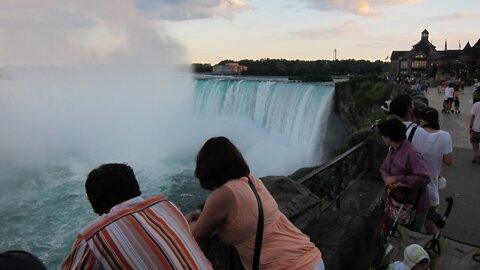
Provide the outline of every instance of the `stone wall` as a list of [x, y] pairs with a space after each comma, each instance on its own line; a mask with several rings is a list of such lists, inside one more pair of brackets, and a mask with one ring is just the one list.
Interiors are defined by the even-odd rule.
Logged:
[[309, 225], [304, 231], [322, 251], [326, 268], [330, 270], [353, 269], [367, 269], [372, 263], [380, 247], [379, 240], [380, 220], [383, 212], [384, 186], [379, 173], [379, 169], [387, 152], [387, 148], [376, 131], [369, 129], [356, 132], [350, 136], [348, 144], [351, 147], [365, 140], [366, 144], [361, 150], [356, 153], [354, 158], [359, 166], [363, 167], [364, 174], [362, 179], [358, 181], [342, 195], [339, 201], [339, 207], [332, 206], [322, 213], [318, 221]]

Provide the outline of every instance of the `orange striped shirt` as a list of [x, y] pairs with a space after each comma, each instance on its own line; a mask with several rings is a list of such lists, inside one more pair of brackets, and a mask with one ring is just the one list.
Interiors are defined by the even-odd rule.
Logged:
[[162, 196], [156, 196], [146, 200], [140, 197], [135, 197], [112, 208], [110, 212], [100, 216], [90, 224], [81, 230], [73, 246], [73, 250], [63, 262], [62, 269], [212, 269], [211, 265], [192, 236], [187, 222], [177, 207]]

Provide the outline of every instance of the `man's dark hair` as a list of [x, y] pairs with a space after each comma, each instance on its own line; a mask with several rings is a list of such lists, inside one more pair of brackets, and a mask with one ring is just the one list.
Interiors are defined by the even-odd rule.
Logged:
[[46, 267], [40, 259], [34, 255], [28, 252], [21, 250], [13, 250], [0, 253], [0, 268], [5, 270], [9, 269], [22, 270], [46, 270]]
[[391, 141], [399, 143], [406, 139], [406, 127], [400, 120], [393, 118], [381, 122], [378, 126], [379, 131], [382, 136], [390, 138]]
[[410, 96], [408, 95], [399, 95], [393, 99], [390, 105], [390, 113], [394, 114], [402, 118], [406, 117], [410, 108], [412, 107], [412, 100]]
[[433, 129], [440, 130], [439, 121], [439, 116], [438, 112], [435, 108], [429, 107], [428, 107], [424, 109], [420, 112], [419, 119], [422, 119], [428, 123], [423, 125], [421, 126], [423, 127], [428, 127]]
[[235, 179], [247, 176], [250, 174], [250, 170], [241, 153], [231, 141], [224, 137], [213, 137], [206, 141], [198, 153], [196, 161], [195, 175], [200, 181], [201, 187], [210, 190], [221, 186], [231, 179]]
[[91, 171], [88, 175], [85, 185], [87, 196], [95, 213], [101, 215], [105, 213], [108, 213], [111, 208], [120, 203], [130, 199], [142, 195], [134, 173], [131, 167], [125, 164], [117, 164], [111, 163], [109, 164], [104, 164], [97, 168]]

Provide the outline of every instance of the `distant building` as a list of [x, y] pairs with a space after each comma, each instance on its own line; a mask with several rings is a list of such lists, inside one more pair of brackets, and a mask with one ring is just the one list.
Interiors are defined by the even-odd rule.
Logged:
[[237, 63], [227, 63], [223, 65], [217, 65], [213, 66], [212, 74], [219, 75], [240, 75], [242, 72], [247, 70], [247, 68], [246, 66], [242, 66]]
[[446, 40], [444, 50], [437, 51], [436, 48], [429, 40], [429, 32], [425, 29], [421, 34], [421, 38], [419, 42], [412, 46], [411, 51], [393, 51], [390, 57], [391, 63], [389, 72], [391, 76], [399, 78], [410, 77], [428, 77], [441, 80], [455, 78], [470, 79], [475, 76], [479, 76], [480, 64], [480, 38], [475, 44], [473, 48], [468, 41], [463, 50], [448, 50]]

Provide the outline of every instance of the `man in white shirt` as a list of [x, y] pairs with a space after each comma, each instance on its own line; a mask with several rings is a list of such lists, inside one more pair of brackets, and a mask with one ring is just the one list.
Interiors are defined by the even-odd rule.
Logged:
[[476, 163], [480, 164], [480, 155], [479, 151], [480, 135], [480, 101], [476, 101], [478, 102], [474, 103], [471, 109], [471, 115], [469, 128], [470, 136], [470, 141], [472, 144], [472, 146], [474, 154], [474, 158], [472, 159], [472, 163]]

